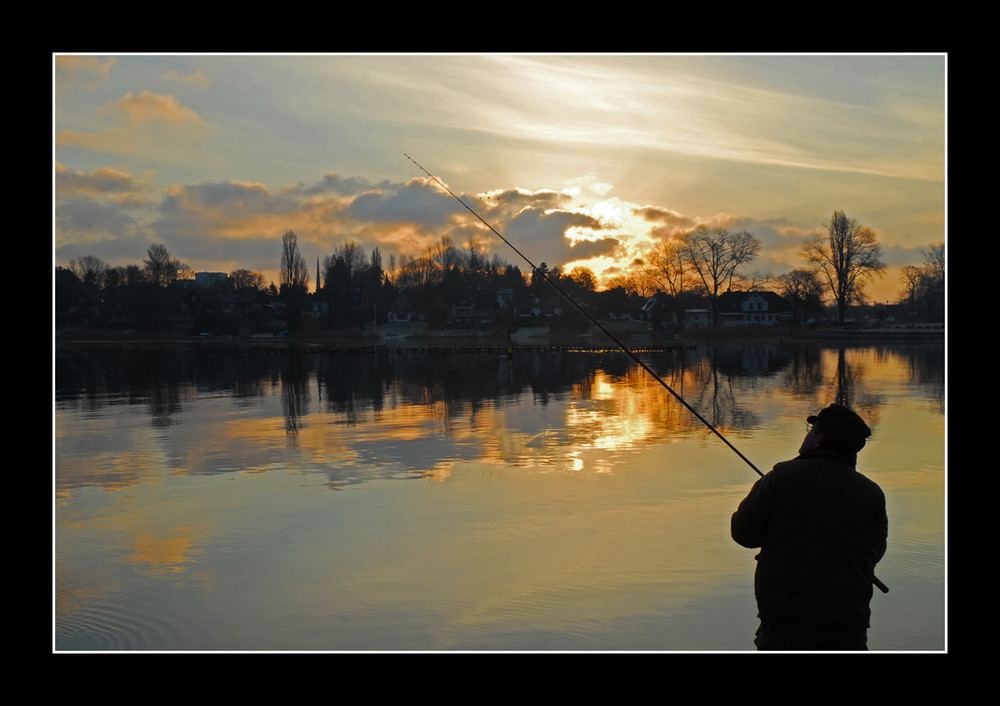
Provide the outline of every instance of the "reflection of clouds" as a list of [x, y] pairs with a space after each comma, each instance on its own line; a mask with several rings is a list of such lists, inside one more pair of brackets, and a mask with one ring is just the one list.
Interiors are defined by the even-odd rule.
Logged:
[[[239, 631], [252, 598], [265, 617], [279, 593], [297, 615], [308, 600], [338, 620], [357, 595], [373, 596], [371, 605], [455, 605], [454, 617], [439, 634], [457, 648], [516, 627], [519, 640], [543, 619], [571, 631], [582, 612], [609, 619], [685, 606], [712, 585], [752, 575], [752, 556], [726, 540], [727, 519], [755, 477], [650, 375], [612, 360], [586, 357], [531, 368], [531, 386], [516, 368], [485, 395], [472, 378], [444, 388], [438, 380], [396, 372], [352, 389], [347, 379], [336, 389], [309, 367], [288, 381], [296, 396], [290, 400], [279, 375], [272, 386], [231, 381], [233, 388], [213, 387], [177, 408], [168, 427], [154, 425], [147, 402], [57, 406], [58, 503], [56, 608], [59, 640], [87, 640], [86, 645], [144, 647], [149, 636], [172, 635], [177, 616], [195, 626], [212, 610], [210, 629], [231, 619]], [[839, 380], [865, 381], [853, 394], [879, 412], [876, 436], [862, 454], [863, 469], [890, 493], [894, 546], [886, 565], [897, 575], [941, 576], [926, 554], [936, 552], [944, 532], [942, 418], [930, 404], [913, 404], [914, 394], [932, 401], [939, 379], [904, 354], [858, 350], [792, 356], [717, 356], [712, 365], [703, 354], [657, 361], [656, 372], [705, 414], [717, 414], [734, 433], [747, 433], [738, 446], [757, 462], [785, 460], [804, 434], [802, 418], [836, 393]], [[285, 437], [290, 409], [298, 422], [294, 446]], [[853, 368], [847, 376], [837, 375], [838, 360]], [[329, 493], [350, 486], [363, 492]], [[238, 390], [255, 389], [252, 400]]]
[[57, 497], [68, 497], [76, 487], [98, 487], [105, 491], [118, 491], [137, 486], [156, 474], [169, 472], [170, 461], [165, 454], [156, 414], [151, 412], [149, 419], [130, 410], [128, 406], [108, 408], [107, 413], [97, 414], [86, 413], [69, 424], [58, 421], [63, 415], [57, 414], [56, 432], [55, 491]]
[[[606, 473], [618, 456], [650, 444], [661, 444], [708, 433], [703, 424], [654, 379], [619, 356], [576, 354], [526, 355], [500, 362], [504, 375], [497, 375], [497, 356], [398, 356], [388, 361], [362, 357], [302, 358], [293, 365], [281, 362], [276, 373], [256, 359], [246, 365], [246, 375], [230, 375], [225, 386], [196, 396], [194, 387], [176, 373], [178, 393], [157, 394], [156, 400], [170, 399], [172, 424], [164, 428], [150, 418], [160, 418], [163, 405], [148, 406], [150, 396], [130, 398], [147, 406], [148, 416], [134, 414], [135, 405], [88, 399], [61, 405], [57, 417], [57, 494], [66, 497], [72, 488], [88, 485], [109, 489], [126, 488], [163, 472], [192, 475], [282, 469], [325, 473], [334, 487], [382, 477], [448, 477], [454, 463], [473, 461], [511, 467], [601, 469]], [[942, 386], [933, 366], [918, 355], [873, 348], [842, 351], [805, 346], [764, 347], [716, 346], [703, 352], [658, 356], [649, 361], [658, 375], [727, 437], [745, 437], [783, 417], [791, 399], [793, 417], [812, 412], [844, 394], [876, 422], [886, 395], [878, 385], [919, 385], [932, 403]], [[108, 380], [126, 390], [138, 373], [131, 369], [129, 378], [119, 382], [105, 371], [94, 379]]]
[[169, 535], [163, 536], [148, 530], [141, 531], [134, 539], [133, 550], [127, 560], [143, 573], [157, 575], [183, 571], [194, 559], [199, 550], [199, 544], [205, 537], [195, 537], [192, 528], [175, 528]]
[[[176, 495], [173, 487], [162, 478], [158, 479], [147, 478], [144, 485], [120, 498], [112, 510], [101, 519], [100, 526], [121, 539], [122, 543], [116, 554], [116, 561], [131, 567], [139, 573], [156, 576], [175, 575], [186, 572], [194, 567], [212, 533], [200, 517], [204, 510], [199, 499], [179, 489], [180, 494]], [[64, 527], [85, 532], [86, 527], [63, 524]]]

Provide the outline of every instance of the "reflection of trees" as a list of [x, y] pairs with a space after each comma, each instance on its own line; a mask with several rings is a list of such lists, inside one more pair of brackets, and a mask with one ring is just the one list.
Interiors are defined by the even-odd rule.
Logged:
[[[682, 355], [668, 371], [669, 379], [663, 378], [670, 387], [721, 432], [745, 430], [759, 425], [759, 415], [751, 407], [762, 383], [775, 378], [790, 363], [792, 350], [781, 346], [737, 346], [713, 346], [704, 353]], [[668, 429], [684, 432], [690, 432], [705, 428], [702, 422], [680, 405], [673, 405], [668, 419], [663, 421]]]
[[902, 366], [907, 372], [906, 381], [924, 392], [924, 396], [940, 413], [944, 413], [944, 346], [915, 344], [907, 346], [840, 346], [835, 349], [812, 345], [796, 347], [783, 376], [786, 390], [805, 399], [811, 407], [817, 409], [834, 402], [853, 408], [871, 422], [877, 421], [883, 399], [866, 384], [870, 365], [881, 367]]
[[334, 354], [317, 357], [315, 365], [321, 408], [334, 414], [342, 416], [349, 423], [356, 423], [363, 410], [370, 410], [377, 414], [384, 405], [386, 391], [398, 372], [392, 361], [385, 356], [372, 354]]
[[299, 431], [302, 419], [308, 415], [310, 398], [309, 387], [309, 379], [313, 366], [312, 361], [304, 361], [299, 355], [291, 354], [284, 359], [281, 377], [281, 403], [286, 422], [286, 434], [295, 435]]
[[836, 352], [836, 363], [833, 378], [833, 391], [828, 401], [843, 405], [856, 411], [871, 425], [876, 422], [882, 404], [880, 399], [865, 391], [864, 382], [866, 369], [863, 361], [848, 355], [848, 350], [844, 347], [839, 347]]
[[909, 380], [925, 392], [925, 398], [932, 403], [941, 414], [945, 414], [945, 353], [943, 345], [930, 345], [926, 346], [911, 346], [905, 358], [908, 368]]
[[56, 386], [56, 400], [77, 399], [92, 412], [111, 404], [142, 404], [147, 406], [153, 425], [159, 427], [169, 426], [172, 417], [182, 410], [184, 402], [195, 394], [197, 377], [192, 375], [192, 361], [184, 356], [143, 355], [111, 352], [106, 354], [75, 356], [57, 356], [55, 362]]
[[159, 428], [171, 426], [173, 416], [182, 411], [184, 402], [189, 396], [190, 389], [185, 385], [167, 384], [151, 385], [148, 389], [148, 405], [153, 426]]
[[[591, 399], [598, 374], [629, 393], [627, 414], [644, 415], [657, 430], [684, 433], [703, 430], [703, 424], [622, 352], [592, 353], [562, 351], [517, 351], [512, 361], [494, 352], [381, 351], [366, 353], [201, 353], [115, 353], [56, 357], [56, 400], [76, 400], [95, 409], [107, 404], [145, 403], [155, 424], [167, 424], [192, 396], [225, 392], [246, 405], [265, 397], [265, 390], [281, 388], [281, 402], [288, 432], [294, 434], [310, 411], [310, 385], [315, 376], [320, 409], [351, 425], [369, 415], [377, 417], [385, 410], [417, 405], [447, 430], [453, 419], [462, 415], [474, 423], [483, 408], [522, 403], [525, 394], [539, 407], [567, 397]], [[812, 345], [732, 345], [699, 350], [647, 354], [644, 360], [656, 374], [722, 432], [746, 430], [762, 422], [753, 402], [771, 389], [799, 398], [809, 410], [836, 401], [874, 413], [880, 402], [864, 391], [865, 365], [872, 348], [831, 350]], [[944, 412], [944, 359], [941, 345], [875, 348], [876, 362], [885, 365], [884, 356], [899, 356], [911, 379]], [[606, 405], [610, 414], [621, 413], [622, 401]]]
[[822, 357], [822, 349], [816, 346], [794, 346], [791, 350], [788, 362], [782, 373], [782, 387], [795, 396], [804, 397], [812, 396], [824, 384]]
[[[322, 459], [332, 488], [380, 477], [446, 472], [450, 461], [462, 458], [484, 459], [502, 466], [563, 464], [568, 451], [630, 449], [671, 438], [709, 433], [700, 420], [622, 352], [518, 351], [512, 361], [497, 353], [384, 351], [365, 353], [120, 353], [56, 357], [56, 402], [62, 408], [102, 416], [102, 406], [140, 406], [153, 426], [168, 426], [202, 398], [229, 395], [235, 405], [247, 408], [279, 400], [289, 446], [322, 444], [305, 450]], [[642, 355], [645, 363], [726, 437], [733, 439], [800, 405], [803, 416], [837, 400], [850, 404], [875, 424], [882, 401], [863, 382], [868, 378], [909, 381], [917, 398], [944, 411], [943, 346], [828, 348], [813, 345], [761, 347], [753, 344]], [[131, 462], [112, 468], [97, 463], [85, 480], [113, 488], [127, 482]], [[309, 414], [323, 413], [322, 424], [300, 437]]]

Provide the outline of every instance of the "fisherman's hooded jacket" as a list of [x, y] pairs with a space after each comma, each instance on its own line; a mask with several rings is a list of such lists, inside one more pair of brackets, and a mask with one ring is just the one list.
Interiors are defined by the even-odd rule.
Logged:
[[756, 556], [755, 591], [760, 619], [800, 623], [868, 627], [875, 567], [886, 551], [888, 526], [884, 493], [877, 484], [856, 470], [855, 464], [822, 447], [779, 464], [757, 481], [731, 518], [732, 539], [746, 548], [761, 548]]

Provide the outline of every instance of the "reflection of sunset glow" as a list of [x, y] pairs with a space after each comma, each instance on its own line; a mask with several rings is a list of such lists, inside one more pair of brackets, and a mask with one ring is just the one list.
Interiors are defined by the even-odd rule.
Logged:
[[649, 391], [614, 384], [607, 374], [601, 371], [596, 374], [589, 392], [591, 401], [603, 403], [595, 407], [572, 406], [567, 412], [567, 425], [573, 438], [579, 438], [580, 445], [609, 450], [631, 448], [649, 442], [653, 437], [654, 425], [648, 413], [648, 400], [644, 399]]
[[[753, 556], [729, 540], [727, 520], [756, 477], [651, 375], [612, 354], [528, 356], [485, 364], [476, 380], [454, 382], [453, 360], [432, 367], [422, 356], [324, 378], [307, 364], [286, 376], [267, 369], [231, 383], [234, 391], [163, 384], [163, 404], [78, 397], [57, 408], [56, 619], [60, 644], [102, 649], [553, 649], [597, 646], [602, 649], [753, 649]], [[651, 357], [652, 369], [763, 467], [793, 455], [804, 431], [803, 416], [844, 395], [873, 419], [874, 437], [859, 463], [887, 492], [892, 537], [880, 575], [894, 589], [912, 596], [942, 583], [945, 528], [942, 377], [935, 358], [875, 349], [810, 349], [805, 352], [738, 347]], [[917, 597], [922, 644], [936, 645], [935, 598]], [[874, 639], [907, 643], [875, 617]], [[360, 383], [375, 368], [393, 372]]]
[[[564, 464], [580, 467], [581, 451], [625, 453], [645, 445], [676, 442], [691, 434], [708, 435], [704, 425], [646, 372], [633, 366], [614, 376], [599, 368], [572, 388], [563, 414], [524, 428], [509, 405], [486, 401], [472, 406], [462, 401], [442, 401], [436, 391], [398, 382], [386, 388], [384, 403], [376, 409], [365, 399], [352, 406], [330, 408], [321, 391], [302, 387], [302, 399], [280, 408], [275, 405], [288, 395], [279, 388], [259, 387], [254, 400], [274, 411], [266, 415], [237, 413], [213, 414], [184, 429], [187, 436], [181, 457], [167, 459], [149, 428], [128, 436], [134, 446], [92, 454], [83, 449], [60, 459], [60, 477], [71, 484], [57, 483], [56, 494], [67, 498], [72, 485], [92, 485], [108, 490], [128, 488], [161, 473], [198, 474], [233, 470], [258, 472], [281, 467], [289, 444], [286, 420], [279, 416], [295, 408], [294, 444], [312, 470], [353, 465], [364, 466], [388, 449], [396, 449], [400, 463], [427, 477], [447, 478], [455, 458], [502, 466], [543, 467]], [[757, 425], [756, 418], [783, 404], [786, 394], [794, 400], [794, 419], [836, 400], [838, 387], [848, 381], [856, 391], [851, 401], [877, 426], [881, 401], [864, 382], [877, 375], [881, 385], [907, 385], [917, 373], [907, 358], [876, 349], [841, 352], [828, 348], [816, 358], [789, 366], [776, 380], [771, 394], [761, 397], [758, 380], [751, 376], [719, 376], [702, 356], [678, 363], [661, 373], [665, 382], [727, 436], [740, 437]], [[439, 459], [411, 452], [408, 448], [435, 438], [445, 442]], [[59, 443], [67, 450], [78, 441], [60, 436]], [[749, 370], [760, 363], [750, 359], [736, 362]], [[195, 390], [185, 390], [182, 398], [193, 398]], [[585, 467], [596, 468], [594, 460]]]
[[178, 534], [166, 537], [156, 536], [146, 530], [136, 537], [134, 549], [128, 560], [137, 566], [145, 574], [161, 574], [182, 571], [192, 560], [197, 550], [197, 541], [190, 536], [190, 529], [181, 529]]

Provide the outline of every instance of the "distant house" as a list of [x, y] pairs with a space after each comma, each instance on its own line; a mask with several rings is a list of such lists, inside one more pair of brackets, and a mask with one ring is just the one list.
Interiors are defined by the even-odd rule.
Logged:
[[563, 311], [559, 303], [559, 297], [556, 295], [542, 295], [533, 297], [530, 309], [533, 316], [537, 318], [544, 318], [548, 319], [555, 318], [561, 315]]
[[195, 284], [201, 287], [208, 287], [214, 283], [223, 283], [227, 281], [229, 277], [227, 273], [221, 272], [196, 272], [194, 276]]
[[487, 288], [478, 288], [468, 291], [461, 295], [458, 300], [450, 304], [448, 308], [448, 326], [455, 328], [466, 328], [482, 326], [488, 326], [495, 322], [499, 299], [497, 291]]
[[302, 315], [313, 318], [319, 318], [330, 313], [330, 305], [328, 301], [311, 297], [309, 301], [308, 300]]
[[713, 317], [711, 309], [684, 309], [684, 322], [687, 327], [707, 327], [713, 325]]
[[100, 316], [102, 300], [97, 290], [92, 287], [82, 286], [77, 286], [72, 288], [72, 296], [65, 296], [62, 301], [68, 301], [69, 305], [67, 310], [69, 314], [75, 317], [90, 318], [96, 318]]
[[[760, 292], [728, 292], [720, 295], [717, 301], [718, 309], [718, 322], [720, 326], [772, 326], [792, 323], [792, 309], [790, 304], [777, 293], [766, 291]], [[714, 325], [712, 309], [684, 309], [684, 324], [689, 327], [705, 327]]]
[[473, 307], [473, 314], [474, 324], [478, 326], [488, 326], [495, 322], [497, 311], [501, 309], [500, 302], [500, 297], [497, 291], [491, 288], [478, 288], [468, 294]]
[[730, 292], [719, 297], [720, 324], [724, 326], [771, 326], [781, 324], [789, 324], [793, 321], [791, 305], [777, 293], [768, 291], [746, 293], [742, 292]]
[[448, 325], [453, 327], [464, 328], [471, 327], [474, 323], [474, 305], [469, 297], [462, 297], [459, 301], [450, 305], [448, 320]]
[[389, 309], [387, 317], [389, 322], [408, 322], [414, 319], [416, 315], [415, 309], [411, 302], [405, 293], [401, 293], [396, 299]]
[[496, 290], [496, 299], [497, 305], [501, 311], [513, 310], [514, 306], [514, 290], [511, 288], [500, 288]]
[[645, 303], [640, 300], [637, 301], [630, 298], [612, 301], [610, 305], [607, 309], [607, 316], [609, 320], [628, 321], [640, 321], [646, 319], [644, 308]]
[[652, 322], [653, 327], [660, 328], [678, 326], [680, 317], [679, 302], [672, 296], [663, 292], [657, 292], [645, 301], [640, 310], [640, 319]]

